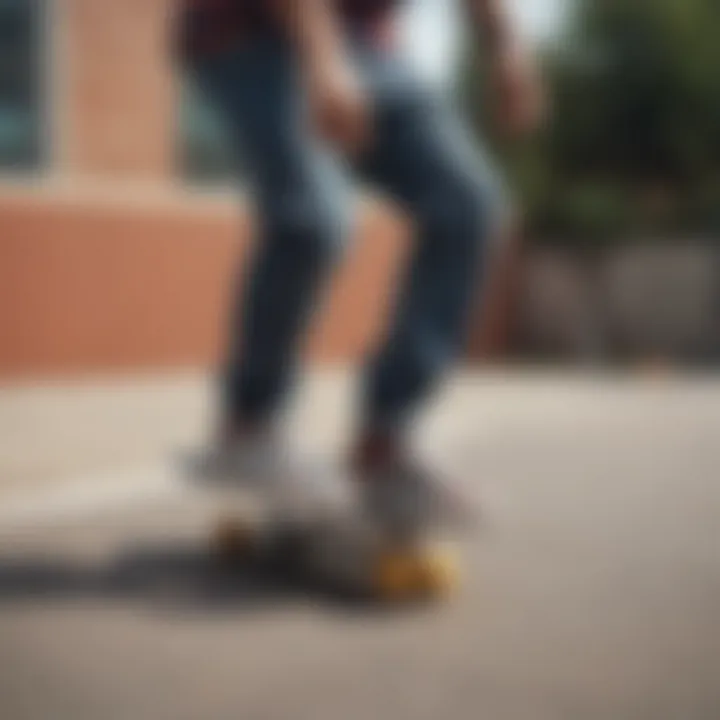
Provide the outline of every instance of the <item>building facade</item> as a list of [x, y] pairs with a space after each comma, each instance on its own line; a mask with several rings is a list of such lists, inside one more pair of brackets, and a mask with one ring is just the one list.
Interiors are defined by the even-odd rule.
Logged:
[[[232, 285], [237, 282], [251, 234], [252, 217], [242, 203], [242, 189], [228, 184], [228, 156], [211, 114], [176, 74], [170, 51], [174, 0], [0, 0], [0, 378], [213, 364], [221, 350], [226, 302]], [[315, 360], [350, 360], [365, 351], [382, 324], [392, 279], [405, 248], [403, 222], [381, 206], [368, 200], [357, 235], [327, 299], [327, 309], [317, 323], [309, 350]]]

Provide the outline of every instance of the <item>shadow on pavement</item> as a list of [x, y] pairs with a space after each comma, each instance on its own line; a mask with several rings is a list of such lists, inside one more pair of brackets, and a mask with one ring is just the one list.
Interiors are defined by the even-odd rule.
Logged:
[[[330, 590], [314, 586], [308, 579], [295, 577], [285, 569], [263, 566], [258, 563], [224, 560], [191, 546], [174, 546], [137, 547], [101, 565], [41, 558], [0, 559], [0, 605], [97, 600], [112, 602], [133, 603], [138, 602], [173, 611], [215, 611], [266, 610], [276, 607], [329, 598]], [[347, 600], [339, 593], [333, 593], [338, 603]]]
[[319, 603], [323, 608], [337, 611], [386, 614], [387, 610], [367, 596], [309, 577], [283, 565], [223, 559], [191, 545], [141, 546], [117, 555], [108, 562], [96, 564], [41, 558], [0, 558], [0, 607], [9, 605], [46, 604], [101, 601], [111, 604], [140, 604], [151, 609], [177, 613], [209, 613], [264, 612]]

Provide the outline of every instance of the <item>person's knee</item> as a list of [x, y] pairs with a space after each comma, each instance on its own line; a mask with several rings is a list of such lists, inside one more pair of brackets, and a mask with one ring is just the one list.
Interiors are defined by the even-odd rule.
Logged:
[[443, 242], [472, 254], [484, 248], [490, 243], [500, 227], [507, 203], [503, 189], [480, 176], [459, 173], [440, 182], [438, 178], [438, 188], [430, 197], [421, 219], [431, 231], [441, 237]]
[[345, 246], [351, 225], [351, 215], [349, 207], [343, 202], [336, 202], [320, 193], [305, 191], [288, 194], [273, 199], [272, 207], [266, 210], [264, 223], [268, 240], [285, 254], [294, 258], [298, 265], [323, 265], [333, 261]]

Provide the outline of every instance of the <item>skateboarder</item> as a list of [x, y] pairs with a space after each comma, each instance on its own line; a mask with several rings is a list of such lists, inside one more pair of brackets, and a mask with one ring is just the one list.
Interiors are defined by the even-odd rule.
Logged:
[[[415, 229], [414, 247], [386, 339], [366, 367], [357, 433], [347, 462], [363, 486], [370, 509], [392, 522], [396, 513], [410, 513], [418, 521], [452, 522], [462, 516], [463, 508], [443, 482], [415, 456], [407, 439], [414, 417], [461, 351], [468, 315], [491, 239], [500, 231], [507, 203], [503, 187], [453, 107], [418, 77], [393, 38], [399, 0], [186, 0], [182, 21], [182, 53], [193, 80], [221, 113], [234, 141], [241, 147], [259, 213], [261, 235], [233, 324], [222, 388], [222, 422], [212, 460], [235, 468], [239, 475], [263, 467], [269, 476], [285, 475], [268, 469], [283, 461], [276, 421], [298, 369], [298, 348], [334, 262], [351, 232], [355, 216], [347, 180], [349, 169], [371, 182], [411, 215]], [[514, 134], [533, 128], [540, 113], [540, 96], [533, 66], [512, 26], [502, 0], [465, 0], [467, 13], [488, 56], [501, 126]]]

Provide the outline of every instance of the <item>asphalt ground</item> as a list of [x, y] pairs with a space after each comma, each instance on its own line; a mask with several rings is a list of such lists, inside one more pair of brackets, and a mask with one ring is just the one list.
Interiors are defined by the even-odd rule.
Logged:
[[[481, 531], [467, 544], [463, 588], [450, 602], [435, 606], [391, 610], [348, 602], [308, 588], [224, 566], [206, 548], [212, 511], [175, 478], [172, 459], [177, 451], [202, 441], [211, 411], [208, 379], [187, 375], [11, 387], [0, 389], [0, 719], [5, 720], [175, 720], [209, 718], [321, 720], [445, 718], [503, 720], [717, 720], [720, 710], [720, 385], [713, 377], [603, 375], [500, 371], [458, 377], [418, 432], [421, 446], [460, 475], [485, 510]], [[352, 384], [342, 371], [313, 374], [289, 416], [293, 438], [305, 449], [329, 458], [344, 451], [351, 426]]]

